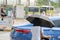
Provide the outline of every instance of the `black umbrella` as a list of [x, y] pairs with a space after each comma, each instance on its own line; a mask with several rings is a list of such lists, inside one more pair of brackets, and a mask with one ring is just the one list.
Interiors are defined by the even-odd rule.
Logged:
[[[47, 27], [51, 28], [55, 26], [53, 22], [51, 20], [50, 21], [48, 17], [40, 15], [32, 15], [26, 18], [30, 23], [34, 24], [34, 26], [46, 27]], [[40, 28], [40, 35], [42, 31], [42, 28]]]
[[51, 20], [50, 21], [48, 17], [40, 15], [32, 15], [26, 18], [30, 23], [34, 24], [34, 26], [46, 27], [52, 28], [53, 26], [54, 28], [54, 24]]

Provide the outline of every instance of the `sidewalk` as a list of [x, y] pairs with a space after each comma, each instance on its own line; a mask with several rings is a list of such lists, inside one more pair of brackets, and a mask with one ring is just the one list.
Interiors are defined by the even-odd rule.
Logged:
[[12, 24], [13, 20], [10, 18], [4, 18], [2, 22], [1, 18], [0, 16], [0, 31], [10, 31], [11, 29]]
[[[0, 24], [0, 31], [11, 31], [11, 28], [13, 28], [9, 26], [18, 25], [21, 24], [22, 26], [24, 22], [24, 24], [29, 23], [27, 20], [23, 19], [14, 19], [12, 22], [14, 22], [12, 24], [10, 23], [12, 25], [9, 25], [8, 20], [11, 22], [11, 21], [12, 20], [7, 19], [6, 23], [3, 24], [3, 22], [1, 26]], [[1, 22], [1, 21], [0, 20], [0, 22]]]
[[25, 19], [15, 19], [14, 21], [14, 25], [25, 23], [29, 24], [27, 23], [30, 23]]

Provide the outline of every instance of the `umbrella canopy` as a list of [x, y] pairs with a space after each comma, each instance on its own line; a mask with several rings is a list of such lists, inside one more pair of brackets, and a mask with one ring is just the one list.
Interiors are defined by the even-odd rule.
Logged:
[[40, 15], [32, 15], [26, 18], [30, 23], [34, 24], [34, 26], [48, 27], [51, 28], [55, 26], [54, 24], [48, 17]]

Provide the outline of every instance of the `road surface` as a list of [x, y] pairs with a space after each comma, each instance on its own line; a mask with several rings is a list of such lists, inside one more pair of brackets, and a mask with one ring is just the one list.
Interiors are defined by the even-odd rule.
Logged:
[[0, 32], [0, 40], [10, 40], [10, 32]]

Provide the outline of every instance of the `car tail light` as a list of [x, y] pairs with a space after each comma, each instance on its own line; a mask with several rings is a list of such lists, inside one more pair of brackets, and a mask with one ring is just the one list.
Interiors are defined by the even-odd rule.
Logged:
[[31, 31], [29, 30], [16, 30], [16, 32], [18, 32], [27, 34]]

